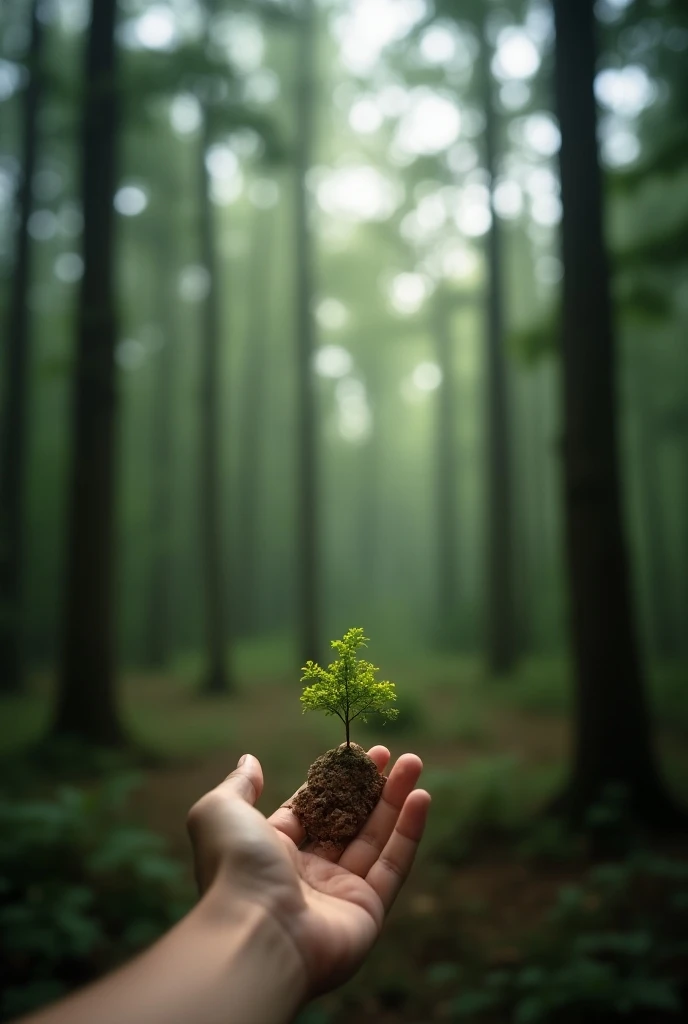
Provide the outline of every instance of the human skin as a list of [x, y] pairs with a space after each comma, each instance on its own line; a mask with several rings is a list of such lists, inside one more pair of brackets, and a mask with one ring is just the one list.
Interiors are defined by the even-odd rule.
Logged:
[[[342, 983], [358, 969], [377, 939], [386, 915], [409, 872], [424, 828], [430, 801], [429, 793], [415, 788], [423, 766], [416, 754], [404, 754], [397, 760], [388, 777], [382, 797], [358, 836], [340, 854], [304, 844], [305, 834], [288, 801], [267, 818], [254, 807], [264, 785], [261, 765], [253, 755], [243, 755], [235, 771], [194, 805], [187, 818], [201, 900], [182, 921], [143, 954], [108, 977], [73, 996], [24, 1019], [23, 1024], [213, 1024], [279, 1024], [290, 1021], [307, 1000]], [[368, 752], [383, 773], [391, 753], [378, 745]]]

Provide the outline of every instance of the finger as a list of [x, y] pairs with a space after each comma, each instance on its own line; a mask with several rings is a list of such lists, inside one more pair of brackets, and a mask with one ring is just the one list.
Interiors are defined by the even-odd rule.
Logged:
[[364, 878], [378, 858], [393, 831], [402, 808], [406, 799], [417, 783], [423, 767], [421, 759], [414, 754], [404, 754], [397, 760], [386, 782], [380, 799], [361, 831], [351, 842], [342, 855], [339, 862], [342, 867]]
[[391, 757], [389, 749], [382, 745], [373, 746], [367, 753], [369, 757], [374, 761], [380, 774], [383, 774], [385, 769], [387, 766]]
[[[306, 783], [303, 783], [296, 792], [275, 811], [267, 820], [279, 831], [288, 837], [296, 846], [300, 846], [306, 838], [305, 830], [292, 809], [293, 802], [299, 792], [306, 787]], [[382, 774], [391, 756], [390, 751], [381, 744], [369, 749], [368, 754], [375, 763], [380, 773]]]
[[415, 790], [406, 799], [393, 832], [382, 852], [367, 874], [366, 880], [379, 897], [386, 912], [390, 908], [396, 896], [409, 873], [424, 829], [430, 804], [430, 796], [425, 790]]
[[218, 796], [233, 798], [240, 798], [254, 805], [261, 794], [263, 787], [263, 775], [261, 765], [257, 758], [250, 754], [245, 754], [240, 758], [236, 769], [220, 784], [216, 787], [215, 792]]

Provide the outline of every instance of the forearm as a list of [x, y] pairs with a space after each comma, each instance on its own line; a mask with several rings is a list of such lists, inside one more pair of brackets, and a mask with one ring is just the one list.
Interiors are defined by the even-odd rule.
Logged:
[[304, 966], [286, 933], [262, 908], [234, 901], [225, 893], [211, 890], [185, 919], [145, 953], [106, 979], [26, 1020], [24, 1024], [146, 1024], [285, 1024], [292, 1019], [304, 999], [306, 988]]

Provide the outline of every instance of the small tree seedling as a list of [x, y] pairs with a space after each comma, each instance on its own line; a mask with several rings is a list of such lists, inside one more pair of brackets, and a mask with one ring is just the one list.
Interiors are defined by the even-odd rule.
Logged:
[[375, 677], [379, 669], [370, 663], [356, 657], [357, 651], [366, 645], [367, 638], [362, 628], [350, 628], [340, 640], [331, 641], [331, 646], [339, 656], [326, 669], [309, 660], [303, 668], [302, 682], [311, 681], [301, 696], [304, 712], [311, 710], [322, 710], [328, 715], [336, 715], [344, 723], [346, 734], [346, 746], [350, 749], [350, 726], [356, 719], [367, 720], [367, 716], [374, 713], [388, 719], [396, 719], [399, 710], [391, 706], [397, 699], [394, 684], [388, 681], [378, 681]]

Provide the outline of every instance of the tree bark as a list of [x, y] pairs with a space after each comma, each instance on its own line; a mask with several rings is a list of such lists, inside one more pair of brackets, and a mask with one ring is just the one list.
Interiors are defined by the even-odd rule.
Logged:
[[66, 578], [64, 644], [61, 660], [54, 731], [58, 736], [70, 735], [97, 745], [115, 745], [123, 740], [115, 699], [113, 578], [115, 481], [115, 432], [116, 398], [114, 356], [117, 333], [115, 291], [113, 195], [116, 181], [118, 120], [117, 69], [115, 37], [116, 0], [93, 0], [87, 46], [82, 135], [82, 189], [84, 224], [83, 245], [84, 267], [78, 309], [78, 330], [73, 408], [73, 462], [70, 486]]
[[436, 617], [440, 642], [444, 646], [457, 647], [459, 602], [458, 597], [458, 513], [457, 490], [458, 458], [456, 440], [457, 418], [456, 381], [450, 311], [447, 296], [440, 292], [435, 299], [434, 335], [437, 361], [442, 373], [442, 381], [437, 394], [436, 483], [435, 487], [436, 501], [437, 600]]
[[315, 8], [312, 0], [302, 0], [300, 11], [299, 41], [297, 59], [297, 137], [295, 151], [296, 279], [297, 411], [297, 463], [298, 467], [297, 530], [299, 641], [301, 661], [317, 660], [319, 645], [319, 608], [318, 549], [319, 539], [317, 469], [316, 418], [312, 363], [315, 340], [312, 304], [313, 300], [313, 256], [306, 177], [312, 163], [314, 123]]
[[173, 510], [172, 487], [174, 447], [174, 404], [178, 339], [177, 320], [177, 299], [174, 285], [177, 267], [175, 257], [173, 231], [164, 230], [160, 233], [156, 255], [157, 295], [158, 317], [164, 332], [164, 343], [158, 358], [153, 397], [151, 479], [152, 486], [150, 534], [151, 556], [148, 598], [146, 642], [146, 664], [153, 669], [163, 669], [167, 662], [169, 651], [172, 599], [172, 520]]
[[641, 524], [644, 542], [649, 601], [650, 644], [655, 655], [662, 660], [672, 659], [677, 653], [677, 638], [674, 631], [671, 578], [667, 545], [667, 525], [664, 519], [662, 503], [662, 485], [654, 399], [654, 384], [650, 360], [639, 356], [640, 365], [633, 367], [633, 386], [632, 395], [636, 412], [637, 459], [641, 513]]
[[237, 502], [238, 552], [240, 563], [238, 578], [240, 592], [237, 596], [236, 611], [243, 634], [250, 634], [256, 627], [258, 584], [257, 562], [258, 548], [258, 514], [260, 503], [260, 477], [266, 393], [267, 345], [270, 306], [264, 299], [270, 287], [270, 272], [272, 249], [271, 241], [275, 212], [269, 209], [256, 211], [251, 268], [250, 324], [246, 345], [242, 393], [243, 402], [240, 441]]
[[564, 494], [571, 625], [576, 685], [575, 744], [571, 781], [557, 806], [576, 821], [584, 821], [586, 812], [612, 785], [624, 787], [630, 810], [646, 824], [661, 825], [674, 818], [674, 809], [660, 779], [652, 746], [643, 676], [637, 646], [622, 518], [616, 424], [615, 347], [608, 262], [603, 229], [603, 197], [597, 145], [594, 93], [595, 53], [593, 0], [554, 0], [556, 39], [555, 88], [562, 138], [560, 161], [563, 214], [562, 239], [564, 269], [562, 346], [564, 401]]
[[28, 295], [31, 273], [31, 252], [28, 224], [32, 208], [32, 184], [36, 165], [38, 113], [42, 95], [41, 64], [43, 30], [38, 14], [38, 0], [34, 0], [31, 11], [31, 31], [27, 59], [30, 77], [23, 97], [21, 155], [21, 170], [15, 200], [17, 229], [13, 269], [9, 292], [3, 401], [4, 417], [0, 455], [0, 692], [20, 692], [23, 688], [25, 672], [23, 642], [23, 542], [25, 469], [27, 445], [26, 416], [30, 338]]
[[204, 307], [202, 346], [200, 482], [202, 565], [205, 608], [207, 656], [208, 663], [203, 685], [204, 691], [211, 694], [230, 692], [235, 688], [228, 669], [226, 652], [230, 638], [225, 574], [226, 556], [222, 528], [220, 474], [220, 434], [221, 336], [217, 262], [210, 195], [210, 182], [205, 157], [212, 141], [207, 108], [204, 112], [199, 160], [199, 198], [201, 257], [208, 274], [209, 288]]
[[[679, 442], [680, 449], [684, 453], [683, 467], [681, 476], [680, 503], [682, 510], [683, 533], [682, 558], [681, 564], [683, 568], [682, 577], [683, 588], [681, 594], [681, 603], [679, 609], [679, 622], [688, 622], [688, 429], [683, 437]], [[683, 629], [681, 639], [681, 650], [684, 655], [688, 655], [688, 631]]]
[[486, 651], [489, 670], [494, 675], [506, 674], [513, 668], [515, 660], [515, 639], [513, 577], [513, 512], [507, 383], [507, 372], [504, 347], [502, 240], [499, 220], [492, 199], [497, 173], [497, 122], [490, 65], [492, 55], [483, 23], [480, 62], [481, 81], [485, 119], [485, 164], [488, 176], [491, 202], [492, 223], [486, 237], [487, 276], [486, 295], [487, 485], [487, 510]]

